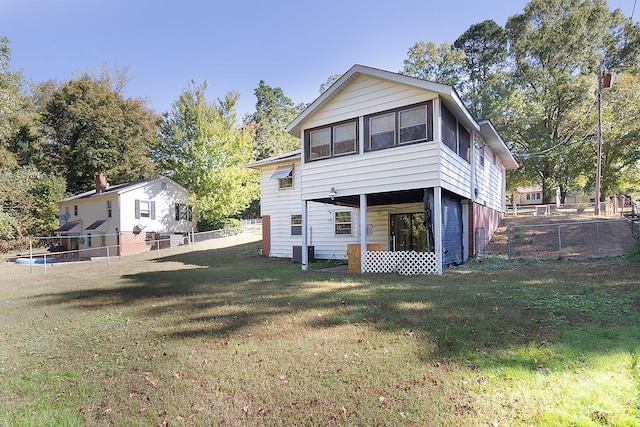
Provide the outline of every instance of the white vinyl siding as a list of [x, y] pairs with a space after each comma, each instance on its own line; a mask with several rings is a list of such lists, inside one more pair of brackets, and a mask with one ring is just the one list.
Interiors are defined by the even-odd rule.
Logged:
[[363, 155], [345, 157], [325, 160], [320, 162], [310, 162], [305, 164], [301, 182], [302, 192], [302, 198], [309, 200], [326, 198], [331, 187], [334, 187], [340, 196], [366, 194], [433, 187], [439, 185], [440, 179], [440, 144], [435, 142], [425, 142], [423, 143], [396, 147], [392, 149], [368, 152]]
[[476, 202], [491, 209], [502, 212], [506, 209], [505, 194], [504, 190], [505, 186], [505, 175], [504, 168], [501, 163], [495, 164], [492, 162], [485, 162], [483, 167], [482, 162], [485, 157], [492, 158], [493, 153], [489, 147], [484, 146], [484, 142], [480, 136], [476, 135], [475, 145], [483, 148], [475, 150], [476, 178], [476, 188], [478, 188], [478, 195], [475, 199]]
[[305, 124], [305, 128], [310, 129], [384, 111], [424, 102], [436, 98], [436, 94], [417, 88], [396, 84], [392, 82], [369, 76], [360, 75], [348, 86], [334, 97], [331, 102], [314, 113]]

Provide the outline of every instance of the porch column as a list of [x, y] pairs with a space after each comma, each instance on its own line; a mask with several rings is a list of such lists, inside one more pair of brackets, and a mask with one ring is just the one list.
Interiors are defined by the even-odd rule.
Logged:
[[367, 240], [367, 198], [366, 194], [360, 194], [360, 237], [361, 259], [361, 273], [364, 273], [366, 270], [366, 262]]
[[434, 211], [432, 217], [434, 229], [434, 237], [435, 253], [440, 255], [440, 262], [438, 266], [438, 273], [442, 274], [442, 265], [443, 253], [442, 238], [443, 234], [442, 225], [442, 205], [441, 201], [442, 191], [441, 187], [434, 187]]
[[302, 209], [302, 250], [301, 267], [302, 271], [307, 271], [308, 269], [308, 224], [307, 220], [308, 216], [308, 201], [304, 199]]
[[462, 231], [463, 253], [463, 261], [465, 262], [469, 259], [470, 253], [472, 253], [470, 234], [474, 232], [472, 228], [473, 224], [471, 220], [470, 212], [473, 208], [472, 202], [466, 200], [462, 200]]

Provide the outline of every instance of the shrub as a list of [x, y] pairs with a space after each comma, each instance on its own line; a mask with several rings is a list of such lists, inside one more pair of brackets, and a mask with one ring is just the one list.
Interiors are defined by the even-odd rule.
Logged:
[[238, 229], [242, 227], [242, 224], [240, 220], [235, 218], [226, 218], [218, 220], [211, 221], [204, 219], [200, 219], [197, 224], [198, 231], [207, 231], [223, 229], [232, 229], [236, 228]]

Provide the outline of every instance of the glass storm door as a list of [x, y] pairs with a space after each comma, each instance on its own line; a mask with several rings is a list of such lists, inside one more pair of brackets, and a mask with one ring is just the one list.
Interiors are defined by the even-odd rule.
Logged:
[[427, 236], [425, 224], [424, 213], [409, 213], [405, 214], [390, 214], [390, 251], [406, 251], [427, 252]]

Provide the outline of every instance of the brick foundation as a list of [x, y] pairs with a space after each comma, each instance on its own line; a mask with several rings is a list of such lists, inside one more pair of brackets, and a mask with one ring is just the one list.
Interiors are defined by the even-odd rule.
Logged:
[[266, 256], [270, 256], [270, 244], [271, 240], [270, 239], [271, 235], [270, 230], [270, 215], [262, 216], [262, 254]]
[[136, 235], [132, 232], [121, 232], [120, 239], [120, 254], [125, 256], [143, 252], [148, 250], [147, 245], [145, 241], [146, 233], [140, 233]]

